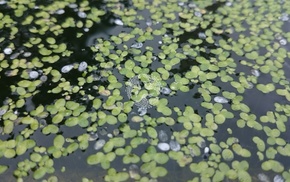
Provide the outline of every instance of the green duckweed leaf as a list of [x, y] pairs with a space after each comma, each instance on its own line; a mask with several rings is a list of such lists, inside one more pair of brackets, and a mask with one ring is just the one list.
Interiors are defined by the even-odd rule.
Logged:
[[26, 142], [22, 142], [18, 144], [16, 148], [16, 153], [17, 155], [21, 155], [25, 153], [27, 150]]
[[253, 136], [253, 140], [252, 138], [253, 142], [255, 142], [259, 151], [263, 152], [265, 149], [265, 144], [263, 140], [256, 136], [254, 138]]
[[60, 123], [63, 119], [64, 118], [63, 114], [62, 114], [59, 113], [55, 115], [52, 119], [52, 123], [56, 124]]
[[277, 154], [277, 150], [276, 150], [272, 147], [271, 147], [267, 149], [266, 152], [266, 157], [269, 159], [274, 159], [276, 154]]
[[49, 125], [48, 125], [42, 129], [42, 133], [46, 135], [51, 134], [49, 133], [54, 133], [54, 134], [58, 132], [59, 130], [60, 129], [56, 126], [51, 124]]
[[130, 155], [125, 155], [123, 158], [123, 163], [125, 164], [134, 163], [138, 163], [140, 161], [140, 157], [135, 154], [128, 154]]
[[218, 170], [216, 170], [214, 175], [212, 179], [214, 181], [223, 181], [225, 176], [226, 175], [222, 172]]
[[72, 127], [78, 124], [78, 118], [76, 117], [71, 117], [66, 120], [65, 121], [65, 125], [69, 127]]
[[9, 149], [9, 148], [5, 150], [4, 153], [4, 157], [9, 158], [7, 159], [13, 158], [16, 154], [15, 150], [13, 149]]
[[79, 145], [76, 143], [72, 143], [68, 145], [67, 150], [67, 151], [69, 154], [72, 153], [78, 149]]
[[162, 177], [166, 176], [168, 172], [166, 168], [159, 166], [156, 167], [152, 169], [151, 168], [150, 175], [152, 178]]
[[150, 161], [152, 162], [149, 162], [142, 164], [140, 168], [141, 172], [146, 174], [151, 172], [156, 166], [156, 162], [154, 161]]
[[212, 152], [218, 154], [221, 152], [221, 147], [219, 145], [215, 144], [212, 143], [212, 145], [211, 143], [209, 147]]
[[236, 171], [232, 169], [231, 169], [227, 171], [226, 174], [226, 175], [229, 179], [234, 180], [238, 178], [238, 175]]
[[167, 163], [167, 162], [169, 159], [168, 155], [164, 153], [158, 153], [153, 156], [153, 157], [156, 162], [156, 163], [160, 164], [164, 164]]
[[65, 143], [65, 140], [63, 136], [61, 135], [57, 135], [54, 139], [53, 143], [56, 148], [61, 149], [62, 148], [64, 143]]
[[226, 119], [224, 115], [222, 114], [217, 114], [214, 118], [214, 119], [217, 124], [221, 124], [225, 122]]
[[2, 165], [0, 165], [0, 174], [3, 174], [8, 168], [8, 166]]
[[37, 153], [33, 153], [30, 155], [30, 159], [34, 162], [40, 162], [42, 158], [43, 157], [39, 154]]
[[101, 163], [105, 155], [101, 152], [98, 152], [98, 153], [91, 155], [87, 158], [87, 163], [90, 165], [95, 165]]
[[222, 152], [222, 156], [224, 160], [229, 161], [231, 161], [234, 157], [234, 155], [232, 151], [228, 149], [224, 149]]
[[124, 146], [126, 141], [125, 140], [124, 138], [120, 137], [117, 137], [113, 138], [109, 141], [112, 141], [115, 148], [116, 147], [123, 147]]
[[33, 178], [36, 180], [43, 178], [47, 171], [48, 170], [44, 167], [41, 167], [37, 169], [36, 170], [33, 174]]
[[238, 173], [238, 177], [239, 181], [252, 181], [252, 178], [249, 174], [249, 173], [243, 170], [239, 170]]
[[30, 124], [36, 121], [37, 122], [35, 119], [29, 116], [22, 118], [21, 122], [24, 124]]
[[157, 131], [152, 127], [147, 127], [147, 132], [150, 137], [155, 139], [156, 137], [157, 139]]
[[103, 148], [104, 152], [107, 153], [112, 151], [114, 147], [114, 142], [111, 140], [110, 140], [107, 142], [106, 143]]

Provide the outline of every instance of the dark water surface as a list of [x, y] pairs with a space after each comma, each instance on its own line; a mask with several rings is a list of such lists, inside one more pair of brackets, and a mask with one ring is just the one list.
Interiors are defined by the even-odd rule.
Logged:
[[[71, 57], [63, 57], [57, 62], [52, 64], [44, 62], [43, 68], [53, 67], [53, 69], [59, 70], [66, 65], [85, 61], [90, 65], [94, 65], [99, 68], [93, 72], [96, 76], [100, 76], [103, 68], [95, 61], [95, 53], [90, 49], [97, 43], [97, 39], [109, 40], [111, 36], [118, 35], [123, 32], [130, 32], [132, 28], [116, 25], [112, 22], [116, 17], [107, 6], [106, 1], [88, 1], [96, 7], [107, 9], [107, 14], [103, 16], [100, 23], [96, 23], [80, 38], [75, 38], [76, 34], [80, 32], [79, 28], [74, 27], [66, 29], [62, 36], [57, 37], [60, 42], [65, 42], [72, 51]], [[234, 118], [228, 119], [214, 131], [215, 143], [226, 142], [228, 137], [234, 137], [238, 139], [238, 144], [252, 152], [251, 157], [245, 158], [235, 154], [234, 160], [241, 161], [246, 160], [250, 166], [247, 171], [252, 177], [252, 181], [260, 181], [256, 176], [260, 173], [264, 173], [272, 179], [277, 174], [283, 175], [272, 171], [262, 171], [261, 162], [256, 155], [257, 149], [251, 137], [258, 136], [265, 141], [266, 149], [272, 146], [267, 144], [267, 135], [264, 131], [247, 128], [239, 128], [236, 123], [240, 116], [240, 111], [231, 110], [232, 101], [221, 106], [234, 114]], [[87, 157], [97, 152], [94, 148], [94, 142], [89, 142], [89, 147], [83, 151], [79, 149], [67, 156], [56, 159], [49, 153], [50, 158], [54, 161], [55, 172], [44, 177], [57, 176], [59, 181], [80, 181], [84, 177], [97, 181], [103, 181], [108, 172], [99, 165], [87, 165]], [[223, 91], [233, 92], [244, 97], [242, 102], [250, 108], [249, 114], [254, 114], [258, 121], [260, 117], [265, 115], [270, 111], [275, 111], [275, 103], [289, 106], [289, 101], [283, 96], [277, 95], [275, 91], [265, 94], [255, 88], [246, 90], [240, 95], [230, 82], [224, 82], [217, 78], [211, 82]], [[202, 82], [188, 84], [190, 89], [187, 93], [178, 90], [172, 95], [161, 95], [158, 97], [168, 99], [168, 107], [172, 108], [176, 107], [183, 111], [187, 106], [191, 106], [202, 119], [201, 124], [204, 128], [206, 122], [205, 115], [212, 112], [200, 105], [205, 101], [200, 90]], [[55, 100], [65, 97], [64, 92], [56, 94], [47, 92], [58, 86], [58, 82], [47, 81], [37, 88], [38, 93], [26, 99], [26, 104], [21, 108], [12, 110], [18, 112], [20, 117], [25, 116], [40, 105], [53, 105]], [[10, 67], [0, 71], [0, 104], [7, 105], [7, 100], [17, 101], [19, 96], [11, 91], [11, 87], [23, 79], [20, 74], [13, 76], [7, 76], [7, 71], [11, 71]], [[164, 177], [158, 178], [158, 181], [187, 181], [201, 175], [191, 172], [190, 167], [180, 167], [176, 161], [170, 159], [164, 166], [169, 173]], [[8, 170], [0, 176], [3, 181], [15, 181], [16, 177], [13, 174], [19, 162], [28, 159], [33, 150], [29, 149], [25, 154], [8, 159], [0, 155], [0, 164], [9, 166]], [[174, 80], [174, 73], [183, 76], [194, 66], [201, 66], [193, 56], [188, 56], [170, 70], [170, 75], [166, 82], [168, 88]], [[29, 49], [21, 45], [30, 39], [29, 25], [23, 28], [17, 24], [19, 31], [18, 38], [12, 40], [17, 50], [29, 51], [34, 55], [39, 55], [37, 45]], [[206, 28], [197, 27], [194, 31], [184, 33], [176, 37], [179, 45], [177, 52], [182, 52], [182, 47], [187, 44], [189, 39], [198, 39], [198, 34], [212, 28], [216, 22], [212, 21]], [[236, 63], [235, 74], [230, 75], [237, 82], [241, 73], [250, 76], [253, 68], [241, 64], [241, 60], [252, 61], [243, 56], [238, 56], [234, 51], [230, 51], [230, 56]], [[89, 132], [80, 126], [68, 127], [62, 122], [56, 125], [60, 128], [58, 133], [65, 138], [77, 140], [78, 136]], [[104, 101], [106, 97], [99, 94], [97, 90], [91, 89], [95, 86], [105, 86], [110, 85], [105, 77], [91, 83], [85, 83], [82, 87], [88, 98], [89, 94]], [[54, 134], [44, 135], [39, 127], [29, 138], [34, 140], [38, 146], [48, 147], [53, 146]], [[151, 47], [155, 57], [162, 51], [160, 42], [164, 35], [160, 35], [151, 40], [146, 40], [141, 50], [141, 55], [146, 54], [146, 46]], [[177, 122], [173, 125], [156, 124], [155, 128], [157, 131], [164, 130], [171, 136], [176, 132], [180, 132], [185, 129], [182, 123]], [[86, 112], [98, 112], [93, 109], [92, 102], [79, 93], [71, 93], [70, 98], [74, 101], [86, 106]], [[209, 59], [217, 57], [209, 51], [220, 46], [203, 41], [198, 47], [205, 48], [205, 52], [200, 51], [197, 55]], [[0, 134], [0, 141], [14, 140], [28, 125], [15, 125], [13, 131], [9, 134]], [[120, 90], [124, 102], [131, 100], [126, 96], [125, 83], [129, 80], [114, 67], [112, 72], [123, 86]], [[137, 15], [143, 17], [145, 20], [134, 20], [138, 28], [145, 30], [147, 27], [146, 22], [150, 17], [150, 10], [138, 10], [136, 7]], [[74, 69], [67, 74], [63, 74], [63, 78], [69, 81], [71, 85], [78, 85], [78, 78], [86, 75]], [[219, 9], [226, 6], [226, 2], [217, 1], [204, 8], [208, 14], [215, 15]], [[130, 164], [123, 164], [122, 157], [116, 157], [110, 166], [118, 171], [128, 171]], [[213, 35], [213, 39], [217, 42], [222, 39], [226, 41], [230, 39], [237, 40], [240, 33], [236, 31], [232, 34], [225, 33]], [[141, 130], [140, 125], [128, 120], [138, 114], [138, 108], [134, 105], [132, 110], [128, 115], [127, 123], [132, 129]], [[57, 16], [59, 22], [64, 22], [66, 17], [72, 17], [76, 20], [80, 19], [71, 8], [65, 7], [65, 14]], [[289, 157], [277, 154], [276, 160], [284, 166], [284, 172], [290, 169]], [[110, 133], [122, 126], [120, 122], [114, 125], [106, 124], [98, 127], [98, 132], [103, 129]], [[142, 156], [151, 144], [148, 142], [132, 150], [135, 155]], [[262, 73], [258, 78], [258, 83], [272, 83], [272, 75]], [[289, 58], [285, 58], [283, 70], [284, 70], [286, 81], [290, 79], [290, 67]], [[153, 107], [148, 109], [147, 115], [154, 119], [164, 116]], [[0, 6], [0, 12], [15, 18], [10, 7], [4, 4]], [[290, 138], [287, 133], [289, 129], [289, 115], [287, 115], [286, 132], [281, 132], [281, 137], [289, 144]], [[149, 67], [151, 73], [159, 67], [163, 67], [162, 60], [158, 58]], [[193, 162], [210, 161], [210, 159], [202, 155], [193, 157]], [[134, 1], [120, 1], [120, 6], [131, 8]], [[134, 55], [129, 53], [119, 65], [124, 66], [126, 60], [130, 59], [134, 60]], [[32, 173], [37, 169], [31, 170], [28, 177], [23, 177], [24, 181], [34, 181]], [[10, 32], [6, 27], [0, 30], [1, 37], [5, 37]], [[2, 52], [10, 43], [5, 39], [0, 45]], [[153, 30], [162, 28], [162, 23], [156, 23], [151, 26]], [[289, 22], [284, 22], [283, 32], [289, 32]], [[129, 47], [137, 41], [136, 37], [125, 43]], [[172, 30], [168, 28], [167, 36], [175, 38]], [[179, 115], [172, 111], [171, 117], [177, 121]], [[111, 52], [116, 53], [117, 49], [124, 50], [123, 45], [119, 45]], [[204, 137], [206, 146], [210, 145], [212, 141]], [[45, 120], [49, 125], [53, 116], [49, 116]], [[39, 6], [52, 3], [38, 1]], [[46, 34], [39, 37], [43, 39], [53, 35]], [[0, 118], [0, 126], [4, 127], [4, 119]], [[272, 127], [273, 123], [262, 123], [262, 125]], [[259, 54], [266, 54], [266, 50], [261, 48]], [[250, 36], [251, 31], [244, 31], [244, 35]], [[110, 137], [98, 135], [107, 141]], [[125, 146], [130, 145], [130, 140], [127, 138]], [[284, 87], [275, 83], [276, 89]], [[290, 46], [281, 46], [288, 51]], [[188, 138], [196, 135], [189, 132]], [[232, 181], [226, 176], [223, 181]], [[241, 4], [245, 1], [238, 1], [233, 3]], [[48, 75], [48, 80], [52, 80], [52, 75]], [[140, 172], [141, 176], [151, 176]], [[181, 18], [173, 21], [186, 21]], [[222, 93], [217, 94], [211, 94], [211, 98]], [[231, 166], [232, 162], [223, 161]], [[142, 166], [142, 160], [136, 165]], [[232, 129], [232, 134], [229, 134], [228, 129]], [[100, 109], [108, 114], [110, 113], [104, 109]], [[185, 152], [187, 146], [182, 144]], [[147, 133], [143, 135], [150, 139]], [[26, 70], [20, 68], [19, 72]], [[31, 57], [26, 59], [31, 62]], [[65, 167], [65, 172], [60, 171]], [[135, 181], [133, 178], [127, 181]], [[9, 58], [9, 62], [14, 61]], [[246, 29], [251, 26], [247, 25]]]

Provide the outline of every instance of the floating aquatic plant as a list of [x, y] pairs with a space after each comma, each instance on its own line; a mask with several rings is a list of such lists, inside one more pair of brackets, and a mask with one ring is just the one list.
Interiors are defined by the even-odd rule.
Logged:
[[[247, 181], [262, 180], [286, 181], [290, 179], [289, 166], [286, 162], [290, 152], [290, 146], [287, 142], [287, 124], [290, 115], [289, 102], [289, 56], [287, 47], [290, 37], [285, 28], [289, 25], [289, 1], [245, 1], [241, 2], [227, 1], [197, 1], [193, 2], [177, 1], [142, 1], [124, 2], [110, 1], [98, 2], [85, 0], [81, 2], [70, 1], [32, 2], [0, 1], [1, 34], [0, 39], [0, 79], [1, 90], [0, 121], [0, 168], [1, 180], [10, 181], [14, 178], [19, 181], [31, 179], [50, 181], [62, 180], [64, 176], [72, 176], [67, 180], [98, 181], [127, 181], [131, 179], [139, 181], [181, 181], [221, 181], [226, 180]], [[77, 175], [66, 160], [75, 161], [79, 166]], [[194, 175], [182, 175], [184, 170]]]

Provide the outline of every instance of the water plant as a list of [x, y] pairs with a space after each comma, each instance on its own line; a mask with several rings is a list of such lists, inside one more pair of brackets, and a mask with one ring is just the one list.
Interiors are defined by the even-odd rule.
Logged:
[[0, 174], [3, 181], [19, 180], [72, 181], [127, 181], [131, 179], [137, 181], [221, 181], [225, 180], [246, 181], [270, 181], [290, 181], [288, 158], [290, 154], [287, 131], [290, 113], [289, 60], [288, 45], [290, 34], [286, 31], [289, 24], [290, 1], [261, 0], [227, 1], [223, 0], [195, 1], [158, 0], [142, 1], [121, 1], [117, 0], [97, 1], [86, 0], [80, 1], [71, 0], [59, 1], [12, 1], [0, 0], [0, 84], [1, 88], [0, 107]]

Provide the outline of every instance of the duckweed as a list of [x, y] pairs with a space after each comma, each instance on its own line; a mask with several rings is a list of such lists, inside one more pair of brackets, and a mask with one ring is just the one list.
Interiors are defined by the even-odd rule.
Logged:
[[[102, 1], [98, 2], [85, 0], [80, 2], [74, 1], [32, 2], [24, 1], [20, 3], [5, 1], [0, 3], [1, 34], [0, 41], [0, 83], [2, 91], [0, 110], [0, 169], [1, 179], [23, 181], [30, 179], [56, 181], [61, 179], [91, 181], [153, 181], [221, 181], [226, 180], [255, 181], [257, 176], [260, 180], [265, 178], [262, 174], [275, 176], [274, 180], [286, 181], [290, 179], [288, 174], [289, 168], [287, 161], [290, 149], [287, 138], [289, 114], [289, 58], [288, 49], [289, 35], [286, 30], [289, 23], [289, 1], [253, 1], [249, 0], [241, 2], [228, 1], [184, 2], [158, 0], [125, 2], [113, 1]], [[72, 172], [72, 165], [65, 161], [74, 161], [76, 170]]]

